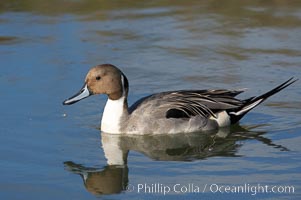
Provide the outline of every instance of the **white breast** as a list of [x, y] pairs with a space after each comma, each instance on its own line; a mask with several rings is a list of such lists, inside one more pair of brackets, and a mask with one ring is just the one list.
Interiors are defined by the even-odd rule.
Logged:
[[123, 114], [124, 110], [124, 98], [126, 97], [121, 97], [120, 99], [116, 100], [112, 100], [108, 99], [106, 104], [104, 110], [101, 122], [101, 130], [107, 133], [120, 133], [120, 126], [121, 118]]

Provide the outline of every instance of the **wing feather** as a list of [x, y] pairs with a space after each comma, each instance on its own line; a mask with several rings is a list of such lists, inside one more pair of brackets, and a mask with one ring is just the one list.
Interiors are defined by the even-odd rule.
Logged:
[[243, 101], [235, 98], [235, 96], [243, 92], [245, 90], [182, 90], [180, 91], [174, 91], [158, 93], [144, 98], [140, 100], [133, 104], [129, 110], [132, 112], [137, 108], [140, 107], [138, 110], [145, 108], [150, 105], [154, 105], [157, 106], [156, 112], [161, 111], [165, 112], [165, 118], [188, 118], [199, 115], [205, 117], [216, 117], [215, 113], [222, 110], [228, 110], [230, 111], [243, 105]]
[[[205, 117], [210, 117], [208, 116], [216, 117], [215, 113], [221, 110], [227, 110], [234, 109], [242, 105], [242, 101], [235, 98], [236, 95], [242, 92], [241, 90], [237, 91], [223, 90], [200, 90], [196, 91], [183, 91], [164, 93], [163, 101], [160, 106], [165, 107], [169, 107], [166, 113], [166, 117], [169, 118], [186, 115], [186, 117], [190, 117], [198, 115]], [[180, 114], [174, 111], [176, 110], [183, 113]], [[174, 112], [168, 112], [171, 108]]]

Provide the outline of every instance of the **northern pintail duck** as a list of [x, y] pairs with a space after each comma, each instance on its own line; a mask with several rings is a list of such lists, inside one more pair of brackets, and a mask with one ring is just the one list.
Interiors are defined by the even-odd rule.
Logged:
[[129, 88], [128, 80], [121, 70], [110, 64], [103, 64], [91, 68], [86, 77], [84, 86], [77, 94], [68, 99], [63, 102], [64, 105], [70, 105], [92, 95], [99, 94], [105, 94], [109, 97], [105, 106], [101, 122], [101, 131], [109, 133], [142, 134], [146, 134], [192, 132], [212, 130], [228, 126], [237, 123], [244, 115], [271, 96], [295, 82], [292, 78], [266, 93], [261, 95], [242, 100], [234, 98], [245, 90], [228, 90], [224, 89], [214, 90], [184, 90], [163, 92], [150, 95], [141, 99], [136, 102], [128, 109], [127, 99]]

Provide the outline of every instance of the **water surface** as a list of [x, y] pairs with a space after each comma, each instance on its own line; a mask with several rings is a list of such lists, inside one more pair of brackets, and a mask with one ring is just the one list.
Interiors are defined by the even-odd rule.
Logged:
[[[219, 1], [215, 0], [205, 1], [124, 1], [120, 2], [95, 0], [91, 1], [10, 1], [2, 0], [0, 4], [0, 58], [1, 110], [0, 123], [1, 143], [0, 148], [1, 168], [0, 199], [163, 199], [217, 198], [222, 199], [245, 198], [276, 199], [301, 199], [301, 161], [300, 157], [301, 127], [300, 81], [273, 97], [250, 113], [241, 121], [240, 126], [210, 134], [195, 134], [167, 136], [112, 136], [100, 133], [99, 124], [106, 97], [92, 97], [69, 107], [62, 106], [62, 101], [77, 91], [82, 86], [85, 75], [91, 66], [103, 63], [111, 63], [121, 68], [130, 81], [129, 104], [139, 98], [159, 91], [181, 89], [232, 88], [250, 88], [239, 97], [244, 98], [262, 93], [292, 77], [301, 78], [301, 3], [297, 1]], [[235, 194], [215, 193], [206, 188], [205, 192], [171, 192], [165, 196], [161, 193], [137, 191], [138, 184], [161, 184], [167, 186], [195, 184], [203, 189], [205, 185], [245, 185], [294, 186], [294, 193]], [[112, 167], [108, 163], [119, 165]]]

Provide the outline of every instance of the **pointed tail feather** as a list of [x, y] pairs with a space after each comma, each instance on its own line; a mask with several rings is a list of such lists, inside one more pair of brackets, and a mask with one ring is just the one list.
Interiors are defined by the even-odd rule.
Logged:
[[271, 96], [275, 94], [292, 84], [298, 80], [299, 79], [295, 79], [295, 81], [293, 77], [288, 80], [275, 88], [257, 97], [253, 97], [245, 100], [245, 101], [244, 105], [240, 107], [240, 108], [233, 111], [229, 112], [231, 123], [233, 124], [239, 121], [244, 115], [257, 106]]

